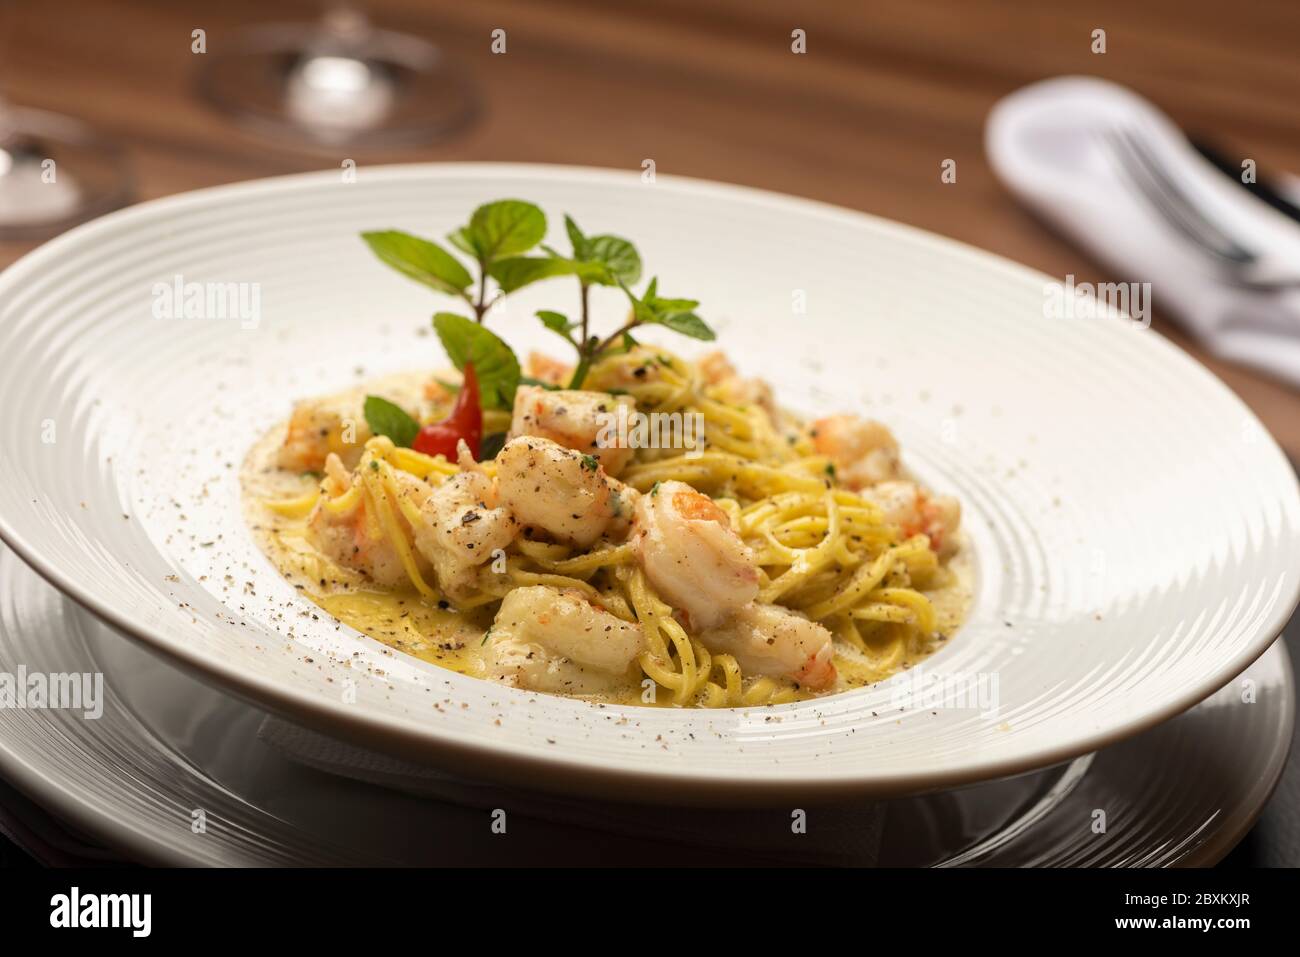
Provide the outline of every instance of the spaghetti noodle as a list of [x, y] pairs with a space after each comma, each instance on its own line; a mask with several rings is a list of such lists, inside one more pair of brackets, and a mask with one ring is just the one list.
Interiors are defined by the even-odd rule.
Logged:
[[[900, 518], [897, 487], [891, 497], [869, 486], [854, 489], [837, 479], [838, 451], [820, 441], [816, 430], [777, 410], [761, 387], [670, 354], [638, 348], [603, 360], [592, 368], [584, 390], [629, 396], [637, 412], [697, 415], [704, 427], [695, 449], [639, 447], [619, 477], [643, 502], [668, 483], [682, 483], [707, 496], [752, 557], [759, 606], [776, 606], [823, 627], [833, 638], [836, 682], [832, 688], [810, 689], [795, 676], [746, 671], [738, 654], [714, 641], [657, 590], [644, 566], [634, 537], [636, 522], [586, 547], [525, 530], [452, 593], [433, 577], [417, 546], [415, 529], [428, 520], [410, 489], [437, 489], [464, 472], [457, 464], [398, 446], [384, 436], [369, 439], [352, 476], [332, 474], [304, 493], [268, 496], [265, 484], [248, 483], [254, 516], [268, 533], [263, 545], [284, 571], [320, 582], [311, 592], [323, 607], [370, 634], [410, 651], [410, 609], [456, 616], [464, 633], [479, 628], [514, 589], [542, 586], [579, 597], [614, 618], [639, 626], [643, 644], [623, 685], [598, 695], [616, 700], [684, 706], [731, 707], [777, 703], [877, 681], [929, 651], [959, 624], [967, 594], [953, 561], [955, 529], [939, 529], [929, 495], [915, 486]], [[383, 584], [357, 575], [317, 548], [312, 522], [345, 520], [358, 539], [387, 547], [394, 578]], [[463, 640], [438, 644], [437, 661], [467, 673], [487, 676], [486, 652]], [[267, 476], [266, 442], [261, 460], [251, 455], [247, 476]], [[489, 483], [497, 479], [497, 461], [474, 466]], [[277, 492], [291, 483], [280, 475]], [[304, 571], [305, 555], [317, 564]]]

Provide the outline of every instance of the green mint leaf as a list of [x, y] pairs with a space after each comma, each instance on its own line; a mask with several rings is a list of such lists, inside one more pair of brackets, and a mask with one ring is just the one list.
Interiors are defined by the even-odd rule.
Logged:
[[408, 277], [446, 293], [460, 296], [473, 282], [473, 278], [459, 260], [437, 244], [398, 230], [363, 232], [362, 237], [380, 260]]
[[489, 262], [523, 253], [537, 245], [545, 235], [547, 226], [544, 212], [533, 204], [518, 200], [501, 200], [480, 206], [474, 212], [469, 223], [467, 239], [485, 261]]
[[674, 312], [662, 315], [655, 320], [658, 324], [695, 339], [709, 341], [716, 339], [716, 334], [700, 317], [692, 312]]
[[664, 326], [684, 335], [701, 340], [712, 341], [717, 337], [712, 329], [692, 310], [699, 304], [696, 300], [659, 298], [657, 294], [657, 278], [652, 278], [644, 295], [639, 298], [623, 283], [619, 283], [632, 305], [634, 318], [638, 324], [652, 324]]
[[538, 310], [536, 315], [546, 327], [567, 337], [569, 331], [572, 327], [572, 325], [566, 316], [560, 313], [549, 310]]
[[479, 256], [478, 250], [475, 247], [471, 238], [467, 227], [462, 227], [446, 235], [447, 239], [453, 246], [477, 260]]
[[642, 266], [639, 254], [631, 242], [613, 235], [585, 236], [572, 218], [566, 214], [565, 225], [573, 250], [572, 258], [579, 262], [599, 264], [605, 267], [610, 276], [602, 277], [596, 275], [591, 278], [583, 277], [584, 282], [595, 282], [602, 285], [633, 284], [641, 278]]
[[390, 438], [398, 447], [410, 447], [419, 431], [418, 422], [402, 408], [379, 396], [369, 395], [364, 400], [364, 417], [372, 432]]
[[695, 300], [683, 299], [665, 299], [657, 297], [647, 297], [655, 311], [661, 313], [692, 311], [699, 306], [699, 302]]
[[610, 235], [601, 235], [589, 238], [586, 244], [586, 254], [580, 258], [588, 261], [597, 262], [605, 266], [615, 281], [631, 285], [639, 281], [642, 274], [642, 264], [640, 256], [634, 245], [625, 239]]
[[633, 292], [625, 285], [621, 286], [631, 302], [634, 318], [638, 324], [654, 324], [658, 318], [649, 301], [637, 298]]
[[607, 277], [604, 267], [598, 264], [581, 262], [561, 257], [510, 257], [495, 261], [488, 268], [489, 273], [499, 284], [503, 292], [510, 293], [534, 282], [559, 276], [578, 275], [585, 282], [597, 282]]
[[589, 259], [588, 252], [588, 241], [574, 220], [566, 214], [565, 219], [566, 230], [573, 249], [573, 258], [580, 261]]
[[565, 315], [551, 310], [539, 310], [536, 314], [544, 326], [554, 332], [576, 348], [579, 344], [573, 339], [572, 331], [579, 327], [579, 323], [570, 321]]
[[520, 368], [516, 356], [505, 342], [481, 325], [466, 317], [454, 313], [440, 312], [433, 317], [434, 329], [449, 357], [457, 369], [463, 369], [467, 361], [473, 363], [480, 390], [480, 401], [485, 409], [500, 408], [511, 409], [520, 377]]

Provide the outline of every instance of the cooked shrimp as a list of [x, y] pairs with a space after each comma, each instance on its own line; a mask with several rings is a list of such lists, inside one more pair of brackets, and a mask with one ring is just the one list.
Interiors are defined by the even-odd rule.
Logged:
[[790, 609], [755, 602], [745, 606], [720, 625], [700, 632], [699, 639], [715, 653], [733, 655], [745, 673], [787, 677], [810, 689], [823, 690], [835, 683], [837, 675], [833, 662], [832, 634], [821, 625]]
[[[393, 587], [407, 582], [407, 574], [396, 547], [385, 535], [376, 516], [368, 509], [366, 496], [358, 494], [349, 495], [356, 480], [347, 470], [338, 455], [329, 452], [324, 463], [326, 477], [321, 484], [323, 493], [307, 519], [308, 536], [319, 550], [339, 564], [364, 573], [381, 585]], [[429, 494], [429, 486], [407, 473], [396, 473], [399, 494], [418, 503]], [[409, 534], [409, 527], [399, 513], [396, 518], [403, 531]]]
[[632, 528], [641, 496], [639, 491], [612, 478], [606, 478], [611, 493], [610, 502], [611, 520], [604, 533], [607, 538], [618, 541], [626, 539]]
[[753, 554], [731, 526], [727, 513], [710, 499], [683, 482], [666, 481], [640, 497], [633, 527], [633, 539], [638, 560], [652, 585], [669, 604], [688, 614], [692, 628], [709, 628], [754, 599], [758, 591], [758, 572]]
[[306, 400], [296, 404], [291, 415], [284, 444], [279, 450], [277, 463], [281, 468], [297, 471], [320, 471], [330, 453], [337, 455], [345, 467], [354, 468], [361, 457], [366, 441], [373, 436], [365, 421], [361, 405], [356, 396], [348, 394], [317, 400]]
[[352, 470], [360, 460], [366, 444], [373, 436], [364, 416], [364, 402], [368, 394], [380, 396], [420, 418], [425, 379], [407, 374], [396, 374], [376, 380], [363, 387], [354, 387], [326, 397], [302, 401], [295, 404], [289, 420], [285, 440], [277, 455], [278, 467], [293, 471], [320, 471], [331, 451], [338, 455], [343, 465]]
[[778, 427], [782, 422], [783, 418], [770, 385], [762, 379], [752, 378], [735, 378], [726, 380], [711, 388], [710, 395], [727, 403], [738, 406], [755, 406], [763, 410], [772, 424]]
[[629, 502], [626, 489], [609, 479], [597, 459], [565, 447], [549, 439], [529, 436], [511, 439], [497, 456], [497, 487], [501, 501], [520, 523], [543, 531], [558, 540], [586, 549], [611, 527], [611, 523]]
[[950, 496], [932, 496], [928, 491], [911, 481], [898, 480], [883, 482], [864, 492], [864, 496], [882, 508], [886, 521], [899, 527], [901, 534], [907, 538], [922, 532], [929, 537], [932, 549], [942, 558], [954, 552], [957, 546], [956, 532], [960, 524], [961, 512], [960, 501]]
[[490, 672], [493, 679], [518, 687], [550, 692], [593, 693], [610, 689], [628, 680], [628, 673], [645, 640], [639, 623], [627, 622], [588, 602], [580, 593], [541, 585], [515, 588], [503, 599], [490, 631]]
[[741, 406], [754, 405], [763, 409], [772, 423], [779, 426], [782, 418], [771, 386], [762, 379], [741, 377], [722, 351], [715, 351], [703, 356], [698, 365], [706, 384], [711, 386], [710, 395], [727, 403]]
[[738, 372], [722, 350], [713, 350], [700, 358], [697, 363], [697, 367], [706, 384], [712, 385], [737, 376]]
[[557, 386], [562, 385], [569, 381], [573, 372], [573, 367], [540, 352], [532, 351], [527, 358], [524, 373], [532, 378]]
[[535, 386], [524, 386], [517, 390], [509, 437], [534, 436], [550, 439], [563, 446], [595, 457], [609, 475], [617, 475], [633, 456], [633, 450], [621, 444], [618, 425], [620, 405], [626, 408], [625, 416], [635, 410], [635, 403], [630, 397], [580, 390], [548, 390]]
[[495, 550], [507, 548], [520, 528], [510, 511], [497, 505], [497, 495], [491, 479], [473, 461], [463, 440], [459, 444], [461, 470], [429, 493], [420, 510], [420, 519], [415, 528], [415, 544], [418, 551], [430, 562], [439, 585], [445, 593], [454, 598], [462, 596], [467, 588], [473, 584], [477, 567], [490, 560]]
[[898, 442], [888, 428], [878, 421], [865, 419], [852, 415], [842, 414], [819, 419], [812, 423], [810, 434], [817, 451], [831, 459], [835, 466], [837, 478], [851, 489], [863, 489], [881, 482], [899, 478], [901, 471], [901, 462]]

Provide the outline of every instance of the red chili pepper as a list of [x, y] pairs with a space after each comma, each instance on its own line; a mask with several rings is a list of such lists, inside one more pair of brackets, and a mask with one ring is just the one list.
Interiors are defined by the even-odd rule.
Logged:
[[442, 421], [422, 427], [412, 444], [413, 450], [432, 456], [442, 454], [451, 462], [456, 462], [458, 442], [462, 439], [467, 443], [471, 454], [476, 461], [479, 457], [482, 434], [482, 416], [477, 379], [472, 363], [466, 362], [463, 372], [463, 381], [454, 406], [449, 416]]

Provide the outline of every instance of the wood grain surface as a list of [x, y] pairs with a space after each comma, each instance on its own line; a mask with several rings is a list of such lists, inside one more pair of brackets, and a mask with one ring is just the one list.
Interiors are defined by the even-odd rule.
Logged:
[[[193, 93], [201, 56], [191, 52], [191, 30], [204, 28], [211, 53], [232, 42], [241, 26], [268, 21], [308, 21], [319, 14], [320, 4], [119, 0], [0, 0], [0, 86], [15, 102], [79, 115], [123, 142], [135, 169], [139, 200], [244, 179], [336, 166], [346, 156], [364, 164], [416, 160], [512, 160], [635, 168], [651, 157], [660, 171], [748, 184], [858, 208], [948, 235], [1060, 276], [1072, 272], [1082, 281], [1106, 279], [1102, 270], [1023, 212], [996, 182], [983, 156], [982, 131], [988, 108], [1003, 95], [1040, 77], [1089, 72], [1125, 83], [1163, 107], [1181, 126], [1259, 164], [1261, 175], [1300, 168], [1300, 4], [1293, 0], [1253, 0], [1249, 3], [1093, 1], [1088, 4], [959, 0], [814, 0], [802, 3], [743, 0], [460, 0], [380, 0], [366, 5], [376, 22], [431, 38], [475, 75], [487, 107], [479, 124], [451, 142], [398, 152], [310, 152], [252, 137], [206, 109]], [[1205, 355], [1157, 308], [1153, 327], [1202, 359], [1249, 403], [1292, 455], [1300, 458], [1300, 395], [1268, 377]], [[958, 183], [941, 184], [938, 165], [947, 157], [958, 161]], [[0, 243], [0, 267], [27, 251], [29, 244]], [[790, 53], [790, 32], [797, 27], [807, 31], [807, 55]], [[507, 30], [507, 54], [490, 53], [490, 32]], [[1106, 29], [1107, 53], [1091, 53], [1090, 32]]]

